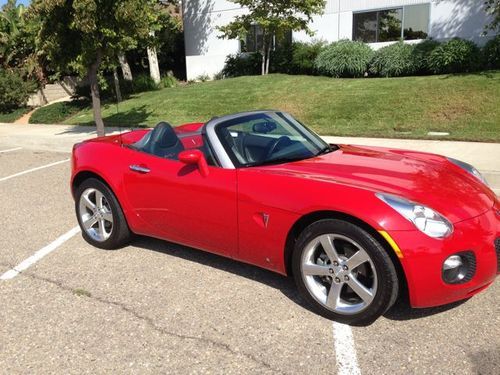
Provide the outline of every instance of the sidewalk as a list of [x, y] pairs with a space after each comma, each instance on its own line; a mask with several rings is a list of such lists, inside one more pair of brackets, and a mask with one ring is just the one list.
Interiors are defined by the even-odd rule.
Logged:
[[[330, 143], [352, 144], [411, 149], [421, 151], [440, 154], [468, 162], [480, 170], [497, 193], [500, 194], [500, 143], [461, 142], [426, 140], [393, 139], [371, 138], [337, 137], [326, 136], [325, 140]], [[73, 144], [96, 136], [95, 127], [56, 125], [28, 125], [0, 124], [0, 143], [5, 143], [14, 146], [32, 149], [65, 152], [70, 152]], [[107, 134], [119, 133], [119, 128], [106, 128]], [[129, 128], [122, 128], [121, 131], [126, 132]]]

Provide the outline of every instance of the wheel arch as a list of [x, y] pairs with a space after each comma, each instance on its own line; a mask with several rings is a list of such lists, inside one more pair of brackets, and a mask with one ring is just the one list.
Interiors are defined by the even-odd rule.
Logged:
[[135, 230], [131, 226], [131, 219], [128, 208], [124, 203], [121, 196], [117, 192], [113, 185], [108, 182], [102, 175], [92, 170], [85, 169], [76, 173], [73, 178], [71, 182], [71, 191], [74, 199], [75, 199], [75, 195], [78, 188], [83, 182], [91, 178], [96, 179], [106, 185], [111, 191], [115, 197], [123, 212], [125, 219], [126, 223], [131, 231]]
[[327, 210], [317, 211], [306, 214], [299, 218], [293, 225], [289, 231], [285, 243], [284, 260], [285, 268], [287, 275], [292, 275], [292, 256], [295, 246], [296, 241], [304, 229], [311, 224], [320, 220], [327, 219], [337, 219], [349, 222], [360, 227], [371, 235], [381, 244], [388, 254], [392, 261], [396, 269], [400, 282], [400, 295], [408, 296], [408, 285], [405, 273], [401, 262], [394, 251], [391, 246], [383, 236], [369, 224], [362, 220], [356, 217], [339, 211]]
[[113, 188], [102, 176], [95, 172], [88, 170], [82, 170], [77, 173], [73, 178], [71, 184], [71, 191], [74, 198], [75, 194], [79, 186], [86, 180], [90, 178], [94, 178], [100, 181], [110, 188], [111, 191], [116, 195]]

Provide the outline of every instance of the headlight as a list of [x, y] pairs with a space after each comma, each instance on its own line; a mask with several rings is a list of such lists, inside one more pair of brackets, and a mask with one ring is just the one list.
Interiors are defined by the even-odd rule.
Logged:
[[486, 180], [476, 168], [469, 164], [456, 159], [451, 158], [447, 158], [450, 162], [465, 170], [466, 171], [471, 174], [478, 179], [483, 183], [488, 186], [488, 184]]
[[420, 231], [433, 238], [444, 238], [450, 235], [453, 231], [453, 226], [447, 219], [432, 209], [421, 204], [409, 201], [400, 197], [387, 194], [377, 193], [376, 196], [395, 210], [404, 217], [413, 223]]

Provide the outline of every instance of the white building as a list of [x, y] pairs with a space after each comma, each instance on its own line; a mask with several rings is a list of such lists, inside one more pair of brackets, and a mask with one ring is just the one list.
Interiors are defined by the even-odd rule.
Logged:
[[[417, 42], [426, 37], [442, 40], [459, 37], [472, 40], [479, 44], [485, 43], [481, 35], [488, 20], [484, 7], [484, 0], [327, 0], [324, 13], [314, 17], [310, 27], [315, 33], [313, 39], [319, 39], [331, 42], [343, 39], [362, 40], [377, 48], [402, 38], [410, 42]], [[183, 7], [187, 76], [188, 80], [204, 75], [212, 76], [222, 70], [227, 55], [242, 52], [242, 43], [237, 40], [221, 39], [216, 26], [227, 24], [237, 15], [246, 11], [234, 3], [224, 0], [183, 0]], [[255, 48], [255, 42], [258, 38], [259, 30], [253, 30], [254, 34], [247, 42], [245, 48], [250, 51]], [[293, 41], [310, 41], [311, 37], [302, 32], [292, 34]]]

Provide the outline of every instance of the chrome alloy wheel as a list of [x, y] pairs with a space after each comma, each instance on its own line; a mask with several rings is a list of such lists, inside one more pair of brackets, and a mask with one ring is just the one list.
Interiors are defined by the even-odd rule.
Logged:
[[372, 303], [377, 291], [377, 273], [369, 254], [358, 244], [349, 238], [338, 234], [324, 234], [313, 239], [306, 247], [302, 255], [301, 264], [302, 277], [309, 292], [314, 298], [326, 308], [336, 313], [347, 315], [355, 314], [365, 309]]
[[113, 222], [114, 220], [111, 208], [105, 196], [98, 190], [94, 188], [89, 188], [84, 191], [80, 197], [79, 206], [79, 210], [80, 220], [85, 231], [91, 238], [99, 242], [104, 242], [111, 236], [113, 229]]

